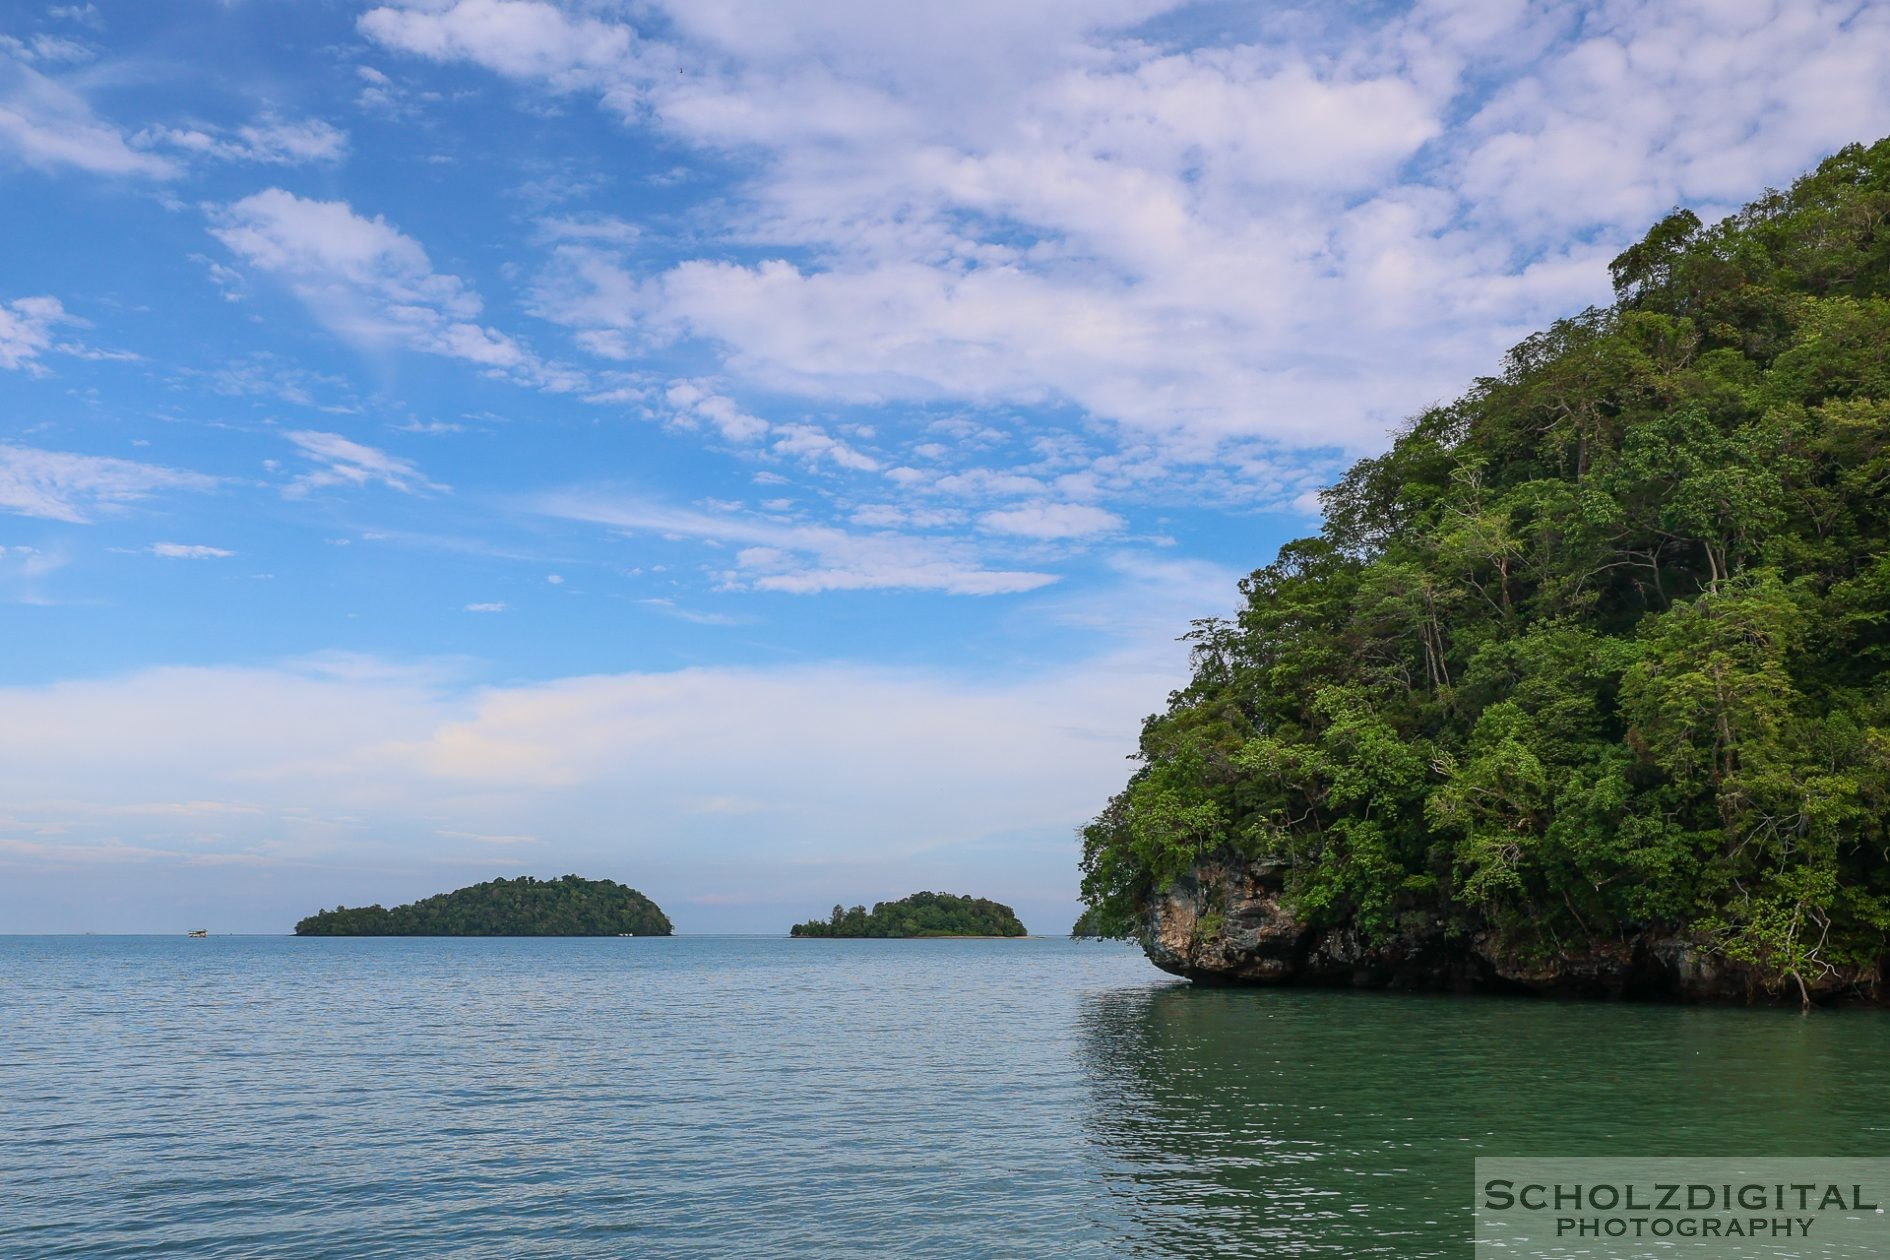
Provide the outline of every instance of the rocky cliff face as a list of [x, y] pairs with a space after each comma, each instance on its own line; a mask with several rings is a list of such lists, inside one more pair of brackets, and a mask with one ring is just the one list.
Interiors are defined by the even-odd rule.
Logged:
[[[1576, 947], [1548, 956], [1524, 956], [1505, 949], [1492, 933], [1450, 936], [1442, 920], [1409, 919], [1392, 939], [1368, 943], [1355, 929], [1310, 927], [1282, 905], [1283, 869], [1274, 865], [1209, 861], [1147, 904], [1141, 941], [1150, 960], [1160, 969], [1202, 983], [1422, 989], [1462, 992], [1502, 992], [1683, 1001], [1799, 1000], [1799, 992], [1767, 994], [1750, 968], [1711, 953], [1699, 942], [1666, 935], [1646, 935]], [[1821, 1001], [1873, 999], [1880, 993], [1878, 968], [1808, 978], [1805, 999]]]

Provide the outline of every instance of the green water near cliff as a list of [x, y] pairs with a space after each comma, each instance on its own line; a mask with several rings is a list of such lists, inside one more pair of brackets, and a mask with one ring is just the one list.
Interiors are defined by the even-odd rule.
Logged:
[[827, 941], [688, 937], [638, 940], [0, 938], [0, 1083], [10, 1139], [0, 1146], [0, 1255], [46, 1257], [1332, 1256], [1467, 1257], [1477, 1155], [1890, 1155], [1882, 1082], [1890, 1023], [1883, 1013], [1641, 1007], [1341, 992], [1194, 989], [1156, 973], [1131, 947], [1068, 941]]

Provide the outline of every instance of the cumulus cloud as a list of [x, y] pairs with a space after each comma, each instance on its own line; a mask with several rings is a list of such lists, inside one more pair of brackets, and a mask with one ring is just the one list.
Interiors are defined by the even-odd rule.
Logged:
[[824, 461], [852, 471], [876, 471], [880, 466], [878, 461], [815, 425], [803, 423], [777, 425], [774, 430], [776, 436], [770, 447], [775, 454], [799, 459], [809, 465], [817, 465]]
[[379, 217], [358, 215], [348, 202], [307, 199], [274, 187], [214, 211], [212, 234], [250, 267], [279, 279], [305, 304], [317, 320], [342, 337], [363, 347], [403, 347], [467, 361], [501, 376], [553, 388], [575, 387], [568, 375], [540, 361], [508, 335], [476, 322], [483, 306], [479, 297], [462, 278], [435, 271], [423, 246]]
[[795, 462], [810, 470], [823, 469], [857, 473], [880, 471], [883, 462], [819, 425], [803, 420], [775, 422], [756, 416], [728, 396], [715, 392], [710, 382], [699, 380], [672, 380], [662, 392], [670, 423], [676, 426], [711, 430], [734, 445], [778, 460]]
[[304, 458], [318, 466], [297, 476], [285, 488], [285, 493], [297, 497], [324, 487], [380, 485], [409, 494], [448, 489], [425, 477], [412, 462], [333, 433], [313, 431], [293, 431], [284, 435]]
[[710, 391], [704, 382], [680, 380], [670, 382], [664, 394], [675, 418], [686, 423], [705, 423], [730, 441], [740, 443], [751, 442], [766, 435], [772, 429], [768, 422], [745, 411], [730, 398]]
[[[1189, 40], [1195, 17], [1170, 2], [951, 6], [926, 12], [737, 0], [665, 5], [651, 32], [522, 0], [468, 0], [373, 9], [360, 29], [390, 51], [479, 65], [559, 93], [587, 92], [625, 121], [753, 161], [745, 197], [723, 221], [724, 234], [773, 259], [688, 258], [651, 273], [606, 250], [557, 248], [539, 292], [542, 312], [621, 352], [655, 338], [693, 337], [718, 349], [729, 377], [768, 389], [841, 402], [954, 401], [989, 407], [1060, 403], [1158, 441], [1157, 460], [1194, 459], [1255, 438], [1289, 450], [1375, 448], [1391, 423], [1486, 372], [1528, 328], [1607, 295], [1605, 260], [1674, 202], [1717, 210], [1793, 173], [1837, 144], [1890, 131], [1890, 9], [1819, 3], [1531, 6], [1426, 0], [1404, 9], [1232, 17], [1205, 46]], [[1159, 16], [1167, 23], [1155, 39], [1137, 24]]]
[[113, 511], [169, 490], [207, 491], [217, 484], [213, 477], [125, 459], [43, 450], [0, 441], [0, 511], [72, 523], [87, 523], [102, 513]]
[[557, 86], [612, 85], [629, 58], [636, 39], [627, 27], [567, 13], [542, 0], [461, 0], [443, 8], [376, 8], [362, 15], [359, 25], [363, 33], [384, 46], [441, 60], [469, 59], [510, 77], [544, 79]]
[[987, 512], [978, 517], [981, 528], [992, 532], [1041, 539], [1065, 539], [1090, 537], [1116, 532], [1122, 528], [1124, 521], [1114, 513], [1089, 505], [1061, 503], [1034, 503], [1015, 508]]

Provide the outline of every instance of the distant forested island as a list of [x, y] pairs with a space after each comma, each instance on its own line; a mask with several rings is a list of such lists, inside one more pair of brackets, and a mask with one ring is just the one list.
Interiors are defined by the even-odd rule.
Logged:
[[672, 934], [672, 923], [660, 908], [641, 892], [610, 880], [594, 880], [568, 875], [548, 881], [527, 876], [489, 881], [389, 909], [377, 905], [321, 911], [296, 923], [295, 934], [303, 936], [665, 936]]
[[827, 920], [815, 919], [792, 926], [790, 936], [816, 938], [898, 938], [962, 936], [1021, 937], [1028, 933], [1010, 907], [987, 899], [921, 891], [898, 901], [876, 903], [870, 913], [862, 905], [846, 909], [836, 904]]
[[1140, 939], [1157, 966], [1197, 979], [1516, 990], [1700, 999], [1783, 993], [1802, 1001], [1883, 997], [1890, 964], [1890, 140], [1845, 148], [1786, 191], [1772, 191], [1716, 226], [1677, 209], [1611, 263], [1616, 300], [1531, 335], [1460, 399], [1416, 414], [1385, 454], [1359, 462], [1322, 496], [1324, 526], [1242, 580], [1239, 613], [1193, 623], [1193, 676], [1143, 728], [1136, 771], [1084, 833], [1084, 891], [1093, 930]]

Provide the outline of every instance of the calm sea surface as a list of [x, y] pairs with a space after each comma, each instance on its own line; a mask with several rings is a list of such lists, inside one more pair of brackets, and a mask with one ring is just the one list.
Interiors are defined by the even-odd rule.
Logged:
[[1890, 1020], [1882, 1015], [1584, 1005], [1346, 993], [1197, 990], [1159, 975], [1127, 946], [1067, 941], [794, 941], [772, 938], [523, 940], [0, 937], [0, 1256], [12, 1257], [1375, 1256], [1467, 1256], [1475, 1155], [1890, 1155]]

